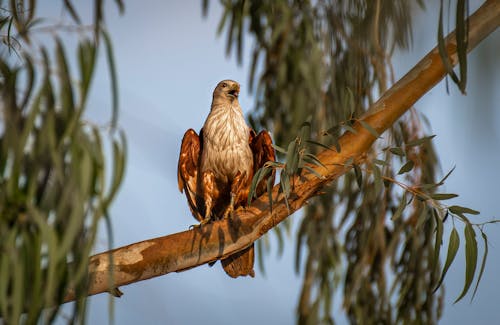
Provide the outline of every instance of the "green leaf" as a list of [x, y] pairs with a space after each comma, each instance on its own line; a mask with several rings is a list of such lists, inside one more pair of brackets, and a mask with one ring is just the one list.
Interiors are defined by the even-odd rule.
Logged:
[[357, 134], [357, 132], [352, 126], [348, 125], [343, 125], [343, 126], [345, 130], [350, 132], [354, 134]]
[[273, 170], [270, 168], [263, 167], [259, 169], [258, 170], [253, 177], [248, 197], [248, 205], [250, 205], [254, 196], [256, 199], [257, 195], [256, 191], [258, 184]]
[[61, 40], [56, 38], [56, 53], [58, 74], [59, 78], [60, 92], [60, 98], [63, 111], [67, 114], [75, 109], [71, 78], [68, 65]]
[[402, 214], [407, 205], [407, 200], [406, 198], [407, 192], [404, 192], [404, 193], [399, 204], [397, 209], [393, 216], [391, 218], [393, 221], [398, 219]]
[[451, 174], [455, 169], [456, 166], [454, 166], [437, 184], [438, 185], [443, 185], [445, 181]]
[[322, 175], [318, 172], [312, 168], [308, 166], [304, 166], [304, 170], [305, 169], [316, 176], [317, 177], [321, 179], [323, 179], [326, 177]]
[[273, 148], [277, 151], [281, 153], [285, 154], [288, 152], [285, 149], [275, 144], [272, 144]]
[[469, 214], [476, 215], [480, 214], [480, 212], [476, 210], [471, 209], [466, 207], [455, 205], [448, 207], [448, 209], [451, 213], [456, 214]]
[[270, 203], [270, 208], [271, 214], [273, 211], [273, 204], [272, 191], [274, 183], [274, 176], [270, 177], [269, 177], [266, 182], [266, 187], [268, 195], [269, 205]]
[[378, 165], [385, 166], [389, 165], [389, 163], [383, 160], [375, 159], [373, 159], [373, 163], [374, 163]]
[[410, 141], [411, 142], [406, 143], [406, 147], [409, 147], [418, 146], [429, 141], [435, 137], [437, 135], [430, 135], [432, 136], [428, 136], [414, 140]]
[[357, 184], [360, 189], [362, 188], [363, 182], [363, 177], [362, 172], [359, 166], [360, 165], [354, 164], [353, 166], [355, 174]]
[[488, 254], [488, 240], [486, 234], [482, 231], [481, 230], [481, 235], [483, 239], [484, 245], [484, 252], [483, 256], [480, 270], [479, 274], [473, 293], [471, 300], [472, 301], [473, 300], [475, 296], [484, 271]]
[[333, 150], [328, 146], [322, 143], [311, 140], [306, 140], [307, 143], [322, 147], [323, 148], [327, 150], [333, 151], [335, 150]]
[[376, 138], [379, 138], [380, 136], [380, 135], [370, 124], [363, 120], [359, 120], [359, 123], [368, 131]]
[[414, 166], [414, 162], [411, 160], [409, 160], [402, 166], [398, 172], [398, 175], [400, 175], [408, 172], [412, 170]]
[[307, 162], [315, 165], [324, 167], [325, 169], [327, 168], [315, 155], [308, 153], [304, 155], [303, 160]]
[[405, 153], [401, 147], [393, 147], [395, 148], [390, 148], [389, 151], [394, 154], [400, 156], [405, 156]]
[[466, 272], [465, 277], [465, 281], [464, 286], [462, 292], [459, 296], [454, 302], [455, 304], [462, 299], [465, 295], [469, 289], [473, 279], [475, 272], [477, 264], [477, 242], [475, 237], [475, 233], [470, 222], [465, 227], [464, 232], [466, 241], [465, 248]]
[[434, 193], [436, 194], [431, 194], [430, 197], [435, 200], [446, 200], [454, 198], [459, 196], [457, 194], [447, 193]]
[[434, 290], [434, 292], [439, 288], [449, 268], [456, 256], [460, 243], [460, 241], [458, 233], [455, 227], [454, 227], [451, 232], [449, 239], [449, 242], [447, 256], [440, 279]]
[[442, 245], [443, 231], [443, 222], [439, 216], [438, 212], [434, 209], [433, 208], [432, 212], [436, 225], [436, 229], [434, 250], [433, 267], [436, 268], [439, 264], [439, 260], [440, 250]]
[[112, 112], [111, 127], [113, 130], [116, 129], [118, 118], [119, 101], [118, 94], [118, 81], [115, 64], [112, 43], [108, 33], [102, 28], [101, 32], [103, 36], [106, 52], [106, 56], [108, 63], [111, 85]]
[[296, 172], [297, 166], [298, 168], [299, 155], [296, 149], [299, 141], [296, 137], [296, 139], [290, 142], [287, 148], [287, 151], [285, 159], [285, 169], [288, 175], [292, 175]]
[[377, 165], [373, 164], [372, 167], [374, 180], [375, 188], [374, 187], [375, 193], [379, 193], [381, 189], [383, 184], [382, 177], [382, 173], [380, 169]]

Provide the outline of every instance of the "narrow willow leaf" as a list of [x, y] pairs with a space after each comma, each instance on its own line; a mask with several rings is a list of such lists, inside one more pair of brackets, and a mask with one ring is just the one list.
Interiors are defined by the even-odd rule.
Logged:
[[466, 270], [464, 286], [462, 292], [459, 296], [454, 302], [455, 304], [462, 299], [468, 291], [473, 280], [477, 265], [477, 242], [475, 237], [475, 233], [470, 223], [467, 223], [464, 230], [465, 240], [466, 238], [465, 250]]
[[476, 210], [471, 209], [466, 207], [455, 205], [448, 207], [448, 209], [451, 213], [456, 214], [469, 214], [476, 215], [480, 214], [480, 212]]
[[372, 163], [372, 168], [374, 180], [375, 188], [375, 193], [379, 193], [383, 185], [382, 177], [382, 173], [380, 169], [377, 165], [373, 164]]
[[431, 194], [430, 197], [435, 200], [446, 200], [458, 197], [458, 195], [457, 194], [447, 193], [434, 193], [436, 194]]
[[253, 199], [257, 197], [257, 192], [256, 194], [257, 185], [273, 170], [269, 168], [261, 167], [263, 168], [258, 169], [253, 178], [252, 181], [248, 197], [248, 202], [247, 200], [248, 205], [250, 205]]
[[275, 232], [277, 236], [278, 245], [278, 249], [277, 253], [278, 257], [282, 256], [283, 255], [284, 247], [284, 240], [282, 232], [282, 229], [279, 227], [274, 227]]
[[288, 197], [290, 193], [290, 179], [288, 175], [282, 171], [280, 179], [281, 188], [286, 198], [287, 197]]
[[285, 149], [275, 144], [272, 144], [273, 148], [277, 151], [283, 154], [285, 154], [288, 152]]
[[60, 39], [56, 39], [56, 53], [58, 73], [59, 78], [60, 90], [60, 98], [63, 111], [67, 113], [67, 117], [69, 117], [70, 112], [74, 110], [75, 107], [71, 78], [67, 61], [66, 57], [62, 43]]
[[404, 151], [401, 147], [393, 147], [395, 148], [390, 148], [389, 151], [394, 154], [399, 156], [403, 156], [402, 157], [406, 155]]
[[467, 49], [468, 43], [469, 21], [467, 18], [467, 14], [466, 9], [465, 0], [458, 0], [456, 10], [456, 27], [455, 34], [457, 45], [457, 51], [460, 79], [457, 85], [462, 93], [465, 94], [465, 91], [467, 79]]
[[407, 201], [406, 197], [407, 193], [405, 191], [404, 193], [399, 204], [397, 209], [393, 216], [391, 218], [393, 221], [398, 219], [402, 214], [407, 205]]
[[116, 129], [118, 118], [119, 101], [118, 92], [118, 81], [115, 64], [112, 43], [108, 33], [102, 28], [101, 32], [103, 36], [106, 52], [106, 57], [108, 62], [109, 72], [111, 84], [112, 114], [111, 123], [111, 127], [113, 130]]
[[306, 143], [312, 144], [318, 146], [319, 146], [327, 150], [333, 151], [335, 150], [333, 150], [328, 146], [322, 143], [311, 140], [306, 140]]
[[446, 179], [451, 175], [454, 170], [455, 170], [456, 166], [454, 166], [437, 184], [438, 185], [443, 185]]
[[408, 147], [418, 146], [429, 141], [435, 137], [437, 135], [430, 135], [432, 136], [428, 136], [411, 141], [405, 144], [407, 148]]
[[437, 38], [438, 42], [438, 51], [444, 66], [447, 73], [457, 85], [459, 82], [458, 78], [454, 71], [453, 72], [453, 67], [450, 61], [446, 47], [443, 29], [443, 0], [440, 0], [440, 7], [438, 25], [438, 34]]
[[376, 138], [379, 138], [380, 136], [380, 135], [370, 124], [363, 120], [359, 120], [359, 123], [369, 132]]
[[434, 248], [433, 268], [437, 268], [439, 264], [439, 260], [441, 245], [442, 247], [443, 229], [443, 222], [439, 216], [439, 215], [436, 209], [433, 209], [432, 212], [435, 221], [436, 227], [435, 241]]
[[114, 140], [113, 143], [113, 163], [114, 161], [113, 171], [110, 189], [108, 193], [107, 197], [105, 201], [105, 206], [109, 205], [115, 196], [119, 188], [123, 178], [125, 171], [127, 153], [126, 155], [127, 146], [126, 139], [124, 132], [120, 130], [119, 134], [120, 136], [120, 141]]
[[335, 125], [337, 126], [332, 127], [325, 131], [326, 134], [331, 135], [335, 137], [338, 137], [341, 129], [341, 126], [339, 125]]
[[486, 234], [482, 231], [481, 230], [481, 235], [483, 239], [484, 245], [484, 253], [482, 259], [480, 270], [476, 284], [471, 298], [471, 302], [473, 300], [475, 296], [484, 271], [487, 259], [488, 253], [488, 240]]
[[324, 167], [325, 169], [327, 168], [315, 155], [308, 153], [304, 155], [303, 159], [309, 163], [311, 163], [318, 166]]
[[354, 164], [353, 166], [355, 174], [357, 184], [360, 189], [362, 188], [363, 182], [363, 177], [361, 169], [358, 164]]
[[412, 170], [414, 166], [414, 162], [412, 160], [408, 160], [400, 169], [398, 172], [398, 175], [400, 175], [408, 172]]
[[434, 290], [434, 292], [439, 288], [449, 268], [456, 256], [460, 243], [460, 241], [458, 233], [455, 227], [454, 227], [451, 232], [449, 239], [448, 250], [447, 256], [443, 269], [440, 279]]
[[64, 6], [69, 13], [70, 15], [77, 24], [81, 24], [81, 20], [73, 6], [70, 0], [63, 0]]
[[293, 175], [297, 166], [293, 166], [295, 160], [298, 164], [298, 152], [296, 152], [296, 148], [298, 143], [298, 139], [294, 139], [296, 140], [291, 141], [288, 146], [287, 148], [285, 160], [285, 170], [287, 171], [288, 175]]
[[269, 177], [266, 182], [266, 186], [267, 190], [269, 203], [270, 204], [270, 208], [271, 214], [273, 211], [273, 203], [272, 190], [274, 183], [273, 185], [274, 179], [274, 177]]
[[389, 163], [383, 160], [375, 159], [373, 159], [373, 163], [374, 163], [378, 165], [385, 166], [389, 165]]
[[[257, 254], [257, 259], [260, 272], [265, 275], [265, 269], [264, 256], [263, 241], [260, 241], [260, 240], [256, 242]], [[264, 236], [267, 237], [267, 235]]]
[[354, 134], [357, 134], [357, 132], [352, 126], [348, 125], [343, 125], [343, 127], [345, 130]]
[[322, 175], [314, 169], [308, 166], [304, 166], [304, 170], [305, 169], [316, 176], [317, 177], [321, 179], [323, 179], [326, 177]]

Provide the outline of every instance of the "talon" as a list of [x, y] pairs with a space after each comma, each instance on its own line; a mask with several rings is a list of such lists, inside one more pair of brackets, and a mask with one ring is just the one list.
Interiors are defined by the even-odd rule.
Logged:
[[200, 228], [202, 226], [210, 222], [211, 220], [212, 219], [208, 216], [206, 217], [202, 220], [201, 221], [199, 224], [190, 225], [189, 228], [190, 229]]
[[230, 203], [225, 212], [224, 211], [223, 219], [228, 219], [230, 216], [231, 218], [233, 217], [234, 207], [235, 194], [231, 192]]

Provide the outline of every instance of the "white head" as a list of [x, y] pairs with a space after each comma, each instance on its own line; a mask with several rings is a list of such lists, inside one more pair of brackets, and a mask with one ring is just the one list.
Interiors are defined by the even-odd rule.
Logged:
[[226, 104], [238, 104], [238, 98], [240, 89], [240, 85], [236, 81], [230, 80], [224, 80], [219, 82], [215, 89], [213, 93], [213, 99], [212, 106]]

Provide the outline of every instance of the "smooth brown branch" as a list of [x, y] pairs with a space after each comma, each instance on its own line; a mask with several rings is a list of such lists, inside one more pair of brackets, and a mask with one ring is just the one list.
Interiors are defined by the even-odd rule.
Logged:
[[[111, 287], [109, 255], [113, 255], [113, 284], [117, 287], [174, 272], [178, 272], [220, 259], [244, 249], [294, 212], [306, 204], [308, 199], [318, 194], [324, 185], [336, 179], [351, 168], [345, 164], [349, 161], [356, 163], [363, 162], [365, 154], [377, 138], [360, 124], [355, 123], [356, 133], [347, 132], [338, 140], [342, 149], [339, 154], [334, 150], [325, 150], [317, 156], [325, 166], [314, 166], [315, 171], [325, 177], [321, 178], [312, 173], [306, 173], [293, 179], [294, 188], [288, 199], [289, 210], [277, 185], [273, 190], [273, 209], [271, 214], [267, 193], [260, 197], [248, 209], [236, 211], [232, 221], [222, 220], [201, 227], [154, 239], [147, 240], [122, 247], [90, 257], [89, 273], [91, 281], [87, 295], [92, 295], [113, 290]], [[435, 47], [403, 77], [396, 83], [367, 111], [362, 120], [370, 125], [380, 135], [399, 118], [420, 98], [443, 78], [446, 73], [437, 49]], [[468, 51], [472, 50], [488, 35], [497, 29], [500, 23], [500, 2], [496, 0], [488, 0], [469, 19], [469, 36]], [[456, 43], [452, 32], [446, 39], [447, 50], [453, 65], [457, 63]], [[64, 301], [70, 301], [75, 299], [74, 293], [69, 291]]]

